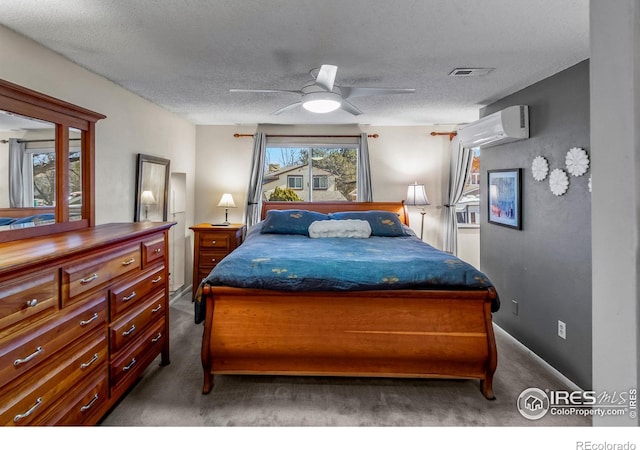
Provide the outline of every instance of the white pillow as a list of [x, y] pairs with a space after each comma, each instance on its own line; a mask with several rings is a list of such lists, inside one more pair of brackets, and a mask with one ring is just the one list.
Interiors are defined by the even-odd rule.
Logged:
[[329, 220], [315, 221], [311, 223], [308, 229], [309, 237], [312, 238], [327, 238], [331, 237], [354, 238], [368, 238], [371, 234], [371, 227], [367, 220], [351, 219], [346, 219], [344, 220]]

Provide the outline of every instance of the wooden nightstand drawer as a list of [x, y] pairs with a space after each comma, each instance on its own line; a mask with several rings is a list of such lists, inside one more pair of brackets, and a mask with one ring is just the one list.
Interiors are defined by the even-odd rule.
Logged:
[[132, 310], [112, 324], [110, 328], [110, 340], [111, 352], [115, 352], [119, 350], [142, 334], [149, 325], [159, 318], [164, 316], [165, 312], [164, 292], [159, 292], [154, 297]]
[[11, 281], [0, 283], [0, 331], [10, 327], [18, 322], [28, 319], [40, 319], [55, 312], [58, 308], [59, 290], [58, 273], [55, 269], [31, 274]]
[[204, 232], [200, 234], [199, 245], [202, 249], [215, 249], [228, 250], [230, 247], [230, 239], [228, 234], [221, 233], [215, 232]]
[[165, 256], [165, 244], [164, 235], [162, 237], [148, 241], [144, 241], [142, 244], [143, 268], [147, 267], [151, 264], [159, 261], [163, 261]]
[[144, 272], [136, 277], [125, 280], [112, 288], [110, 294], [111, 319], [113, 320], [124, 311], [144, 300], [147, 295], [157, 290], [164, 288], [166, 280], [166, 270], [164, 265], [155, 269]]
[[230, 253], [223, 250], [223, 252], [219, 251], [212, 251], [206, 250], [208, 251], [200, 251], [200, 268], [208, 268], [210, 269], [214, 267], [225, 257]]
[[71, 265], [63, 268], [63, 307], [67, 303], [73, 302], [73, 299], [83, 293], [98, 287], [103, 284], [112, 280], [119, 276], [135, 270], [139, 270], [141, 266], [140, 255], [140, 247], [137, 243], [135, 246], [129, 246], [121, 249], [115, 252], [111, 252], [100, 257], [93, 257], [86, 260], [88, 261]]
[[37, 328], [31, 327], [16, 335], [9, 340], [5, 341], [0, 349], [0, 384], [4, 384], [23, 374], [27, 375], [37, 367], [47, 361], [49, 357], [67, 346], [72, 342], [96, 329], [100, 329], [104, 333], [107, 316], [106, 300], [104, 296], [99, 296], [69, 311], [67, 315], [60, 315], [38, 326]]

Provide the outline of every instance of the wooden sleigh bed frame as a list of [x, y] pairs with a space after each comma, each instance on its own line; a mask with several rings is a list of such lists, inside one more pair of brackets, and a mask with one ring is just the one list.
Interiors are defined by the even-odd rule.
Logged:
[[[204, 373], [203, 395], [211, 391], [215, 374], [248, 374], [389, 377], [478, 379], [482, 394], [488, 399], [495, 399], [492, 382], [497, 363], [497, 353], [492, 323], [491, 305], [496, 296], [494, 288], [482, 290], [394, 290], [341, 292], [290, 292], [205, 285], [202, 292], [206, 310], [201, 354]], [[263, 204], [262, 217], [271, 209], [303, 209], [321, 212], [382, 210], [396, 212], [403, 223], [408, 225], [408, 213], [403, 202], [375, 202], [371, 203], [335, 202], [302, 203], [292, 202], [267, 202]]]

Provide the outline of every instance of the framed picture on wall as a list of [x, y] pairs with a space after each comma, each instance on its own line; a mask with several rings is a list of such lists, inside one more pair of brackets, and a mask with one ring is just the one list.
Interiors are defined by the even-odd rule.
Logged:
[[515, 169], [510, 169], [490, 170], [487, 172], [488, 186], [488, 222], [495, 224], [520, 230], [522, 227], [522, 196], [521, 175], [522, 169], [519, 168]]

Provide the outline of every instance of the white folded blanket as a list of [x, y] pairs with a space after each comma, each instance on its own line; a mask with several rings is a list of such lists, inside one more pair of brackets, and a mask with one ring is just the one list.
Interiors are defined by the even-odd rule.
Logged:
[[315, 221], [311, 223], [308, 229], [309, 237], [314, 238], [327, 238], [331, 237], [354, 238], [368, 238], [371, 234], [371, 227], [367, 220], [351, 219], [345, 219], [343, 220], [327, 220]]

